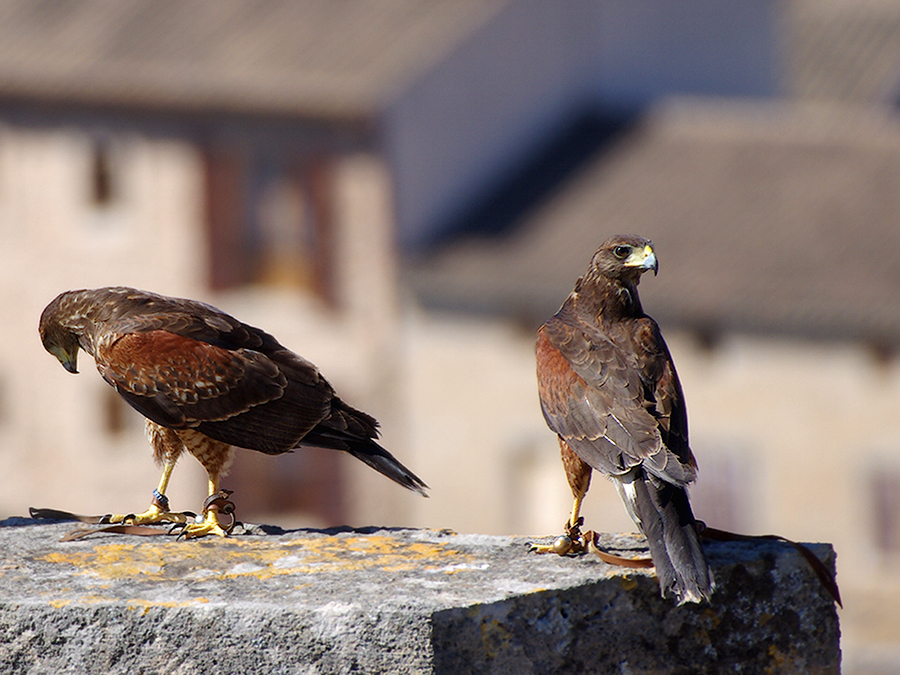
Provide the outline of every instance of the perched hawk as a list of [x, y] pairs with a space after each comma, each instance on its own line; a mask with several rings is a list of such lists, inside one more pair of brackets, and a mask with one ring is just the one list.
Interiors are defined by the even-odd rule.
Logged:
[[[637, 527], [646, 536], [663, 597], [674, 597], [679, 604], [707, 600], [715, 586], [700, 543], [686, 488], [696, 478], [697, 466], [688, 442], [687, 415], [682, 391], [671, 356], [655, 321], [644, 313], [636, 290], [642, 273], [659, 267], [650, 241], [636, 236], [615, 236], [603, 243], [559, 311], [538, 330], [536, 348], [538, 385], [543, 414], [548, 425], [558, 436], [564, 468], [575, 499], [566, 531], [572, 541], [581, 538], [579, 510], [590, 483], [592, 468], [611, 478]], [[535, 547], [541, 552], [565, 552], [552, 547]]]
[[[424, 496], [426, 485], [376, 442], [379, 426], [374, 418], [345, 404], [313, 364], [281, 345], [273, 336], [246, 324], [209, 305], [192, 300], [171, 298], [123, 286], [63, 292], [43, 310], [39, 330], [43, 345], [69, 372], [76, 373], [79, 347], [92, 356], [102, 377], [133, 407], [146, 417], [147, 433], [157, 460], [165, 467], [150, 509], [135, 516], [110, 516], [110, 522], [132, 521], [136, 524], [185, 521], [185, 514], [169, 512], [165, 493], [174, 464], [185, 449], [198, 459], [208, 473], [210, 498], [219, 493], [219, 482], [233, 458], [233, 445], [275, 455], [304, 445], [346, 451], [401, 485]], [[184, 534], [189, 537], [225, 533], [218, 521], [217, 507], [206, 505], [203, 523], [186, 523]]]

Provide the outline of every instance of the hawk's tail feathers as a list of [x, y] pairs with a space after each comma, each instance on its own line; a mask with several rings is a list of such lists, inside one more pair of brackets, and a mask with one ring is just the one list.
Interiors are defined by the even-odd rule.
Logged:
[[305, 445], [346, 451], [383, 475], [412, 491], [427, 497], [426, 490], [428, 486], [390, 453], [376, 442], [378, 435], [378, 422], [371, 416], [348, 405], [335, 396], [332, 400], [331, 414], [317, 425], [300, 440], [300, 445]]
[[349, 443], [348, 452], [372, 468], [406, 488], [428, 498], [426, 490], [428, 486], [386, 450], [373, 440], [369, 440], [365, 442], [358, 441]]
[[331, 428], [320, 424], [301, 439], [300, 445], [304, 445], [346, 451], [383, 475], [412, 491], [427, 497], [427, 485], [388, 451], [381, 446], [372, 438], [353, 436], [345, 431]]
[[663, 598], [674, 597], [679, 605], [690, 602], [708, 601], [715, 588], [715, 582], [702, 549], [695, 521], [685, 488], [663, 482], [640, 471], [635, 475], [633, 480], [616, 481], [628, 510], [646, 537]]

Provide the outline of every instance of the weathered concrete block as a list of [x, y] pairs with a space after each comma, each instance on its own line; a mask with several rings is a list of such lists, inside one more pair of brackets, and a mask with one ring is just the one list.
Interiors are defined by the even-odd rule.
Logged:
[[[566, 558], [528, 554], [525, 538], [457, 534], [427, 530], [366, 530], [289, 531], [267, 528], [229, 538], [194, 541], [103, 534], [64, 544], [58, 539], [77, 525], [15, 518], [0, 522], [0, 540], [4, 553], [0, 574], [0, 672], [9, 673], [404, 673], [839, 673], [839, 622], [832, 602], [794, 548], [776, 543], [711, 543], [707, 549], [719, 586], [711, 605], [678, 607], [661, 599], [652, 572], [612, 568], [594, 557]], [[643, 550], [641, 538], [610, 534], [602, 543], [612, 550]], [[827, 544], [812, 549], [833, 568], [834, 554]]]

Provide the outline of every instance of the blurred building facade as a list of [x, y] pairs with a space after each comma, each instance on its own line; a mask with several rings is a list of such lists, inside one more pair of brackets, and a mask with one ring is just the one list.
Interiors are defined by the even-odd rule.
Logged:
[[[718, 527], [836, 543], [843, 594], [846, 672], [887, 672], [900, 661], [900, 448], [895, 441], [900, 393], [899, 276], [900, 126], [894, 112], [900, 93], [900, 13], [888, 0], [804, 0], [739, 3], [603, 0], [567, 4], [517, 0], [219, 3], [72, 2], [57, 6], [6, 0], [0, 4], [0, 284], [11, 340], [0, 357], [0, 453], [4, 460], [0, 510], [18, 515], [34, 504], [87, 512], [143, 509], [156, 477], [140, 421], [96, 375], [86, 356], [78, 379], [69, 376], [42, 350], [35, 331], [40, 310], [56, 293], [69, 288], [122, 284], [204, 299], [271, 333], [318, 365], [347, 401], [377, 416], [384, 426], [384, 444], [433, 487], [427, 501], [405, 492], [350, 458], [308, 449], [276, 458], [241, 452], [229, 479], [242, 517], [292, 525], [409, 525], [495, 533], [556, 533], [571, 506], [554, 439], [540, 416], [533, 371], [533, 333], [568, 294], [599, 241], [616, 232], [637, 232], [654, 239], [663, 267], [641, 287], [646, 309], [661, 322], [683, 380], [701, 477], [692, 497], [699, 517]], [[614, 492], [597, 480], [587, 500], [586, 520], [595, 530], [633, 529]], [[171, 495], [174, 507], [196, 509], [205, 486], [201, 468], [187, 457], [174, 476]]]

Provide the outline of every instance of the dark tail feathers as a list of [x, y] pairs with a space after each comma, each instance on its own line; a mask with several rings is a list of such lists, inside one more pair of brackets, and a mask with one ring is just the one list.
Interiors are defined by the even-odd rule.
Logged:
[[372, 468], [410, 490], [427, 497], [426, 490], [428, 486], [390, 453], [375, 441], [378, 435], [378, 423], [370, 416], [351, 407], [335, 397], [331, 416], [321, 422], [303, 437], [300, 444], [346, 451]]
[[351, 443], [348, 450], [352, 455], [377, 471], [405, 487], [428, 498], [426, 490], [428, 486], [387, 451], [374, 441], [370, 440], [365, 443]]
[[659, 582], [663, 598], [674, 597], [681, 604], [708, 600], [715, 588], [715, 583], [701, 546], [696, 524], [685, 489], [665, 482], [640, 470], [631, 481], [623, 481], [620, 490], [629, 511], [646, 537]]

